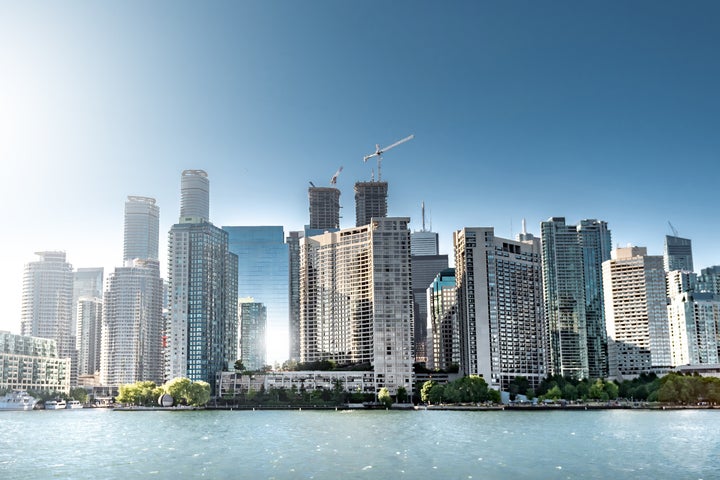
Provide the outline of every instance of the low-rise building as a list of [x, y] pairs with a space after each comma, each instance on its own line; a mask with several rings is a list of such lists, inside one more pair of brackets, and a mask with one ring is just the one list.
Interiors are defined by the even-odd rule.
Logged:
[[56, 340], [13, 334], [6, 331], [0, 331], [0, 389], [21, 389], [39, 393], [52, 393], [57, 392], [69, 394], [70, 390], [70, 358], [59, 358]]

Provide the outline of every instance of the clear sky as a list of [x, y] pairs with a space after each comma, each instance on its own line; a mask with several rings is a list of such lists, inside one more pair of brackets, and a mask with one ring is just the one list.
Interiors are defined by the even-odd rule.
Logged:
[[[206, 169], [211, 183], [211, 220], [217, 225], [283, 225], [288, 232], [308, 223], [307, 181], [324, 186], [340, 165], [345, 166], [337, 185], [342, 191], [343, 227], [354, 225], [353, 182], [370, 178], [372, 164], [362, 162], [363, 155], [413, 133], [415, 139], [385, 154], [382, 177], [389, 182], [389, 215], [412, 217], [412, 229], [420, 229], [420, 202], [425, 201], [432, 229], [440, 233], [442, 253], [452, 253], [452, 231], [467, 226], [494, 226], [498, 236], [515, 235], [526, 217], [529, 231], [538, 234], [539, 222], [551, 216], [565, 216], [570, 224], [587, 217], [608, 221], [614, 244], [647, 246], [650, 254], [661, 254], [669, 222], [693, 242], [696, 270], [720, 263], [720, 230], [717, 193], [720, 145], [720, 4], [716, 1], [491, 1], [312, 1], [0, 2], [0, 162], [2, 169], [1, 329], [19, 332], [23, 266], [39, 250], [65, 250], [74, 267], [104, 266], [107, 274], [122, 261], [123, 208], [126, 195], [155, 196], [161, 209], [161, 251], [165, 251], [166, 233], [179, 215], [180, 172], [184, 169]], [[275, 338], [286, 326], [270, 325], [271, 359], [284, 359], [286, 340]]]

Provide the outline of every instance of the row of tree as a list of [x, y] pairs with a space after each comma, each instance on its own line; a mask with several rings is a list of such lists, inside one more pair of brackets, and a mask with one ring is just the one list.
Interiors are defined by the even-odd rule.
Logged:
[[496, 403], [500, 403], [500, 393], [494, 389], [490, 389], [484, 378], [474, 375], [470, 375], [445, 384], [441, 384], [431, 380], [425, 382], [421, 387], [420, 396], [422, 401], [430, 404], [451, 403], [455, 404], [470, 403], [483, 403], [487, 402]]
[[175, 405], [201, 406], [207, 404], [210, 399], [211, 388], [209, 383], [202, 381], [192, 381], [187, 378], [181, 377], [170, 380], [160, 387], [151, 381], [139, 381], [132, 384], [124, 384], [119, 386], [119, 393], [115, 400], [119, 403], [138, 406], [157, 406], [159, 398], [164, 394], [169, 394], [173, 399]]

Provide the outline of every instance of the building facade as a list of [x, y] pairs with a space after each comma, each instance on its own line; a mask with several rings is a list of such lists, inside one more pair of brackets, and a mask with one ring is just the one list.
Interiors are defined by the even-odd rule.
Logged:
[[666, 271], [682, 270], [691, 272], [694, 271], [692, 252], [692, 240], [675, 236], [666, 236], [665, 239], [664, 266]]
[[427, 321], [428, 315], [427, 289], [438, 274], [438, 273], [448, 268], [448, 255], [411, 255], [411, 275], [413, 298], [413, 315], [414, 319], [413, 338], [415, 357], [415, 362], [426, 364], [429, 356], [428, 345], [428, 325]]
[[266, 349], [266, 332], [267, 316], [265, 304], [254, 302], [251, 297], [250, 299], [240, 299], [238, 308], [239, 316], [238, 359], [240, 359], [247, 370], [256, 371], [263, 369], [267, 362]]
[[50, 339], [14, 334], [4, 331], [0, 331], [0, 384], [0, 389], [20, 389], [44, 394], [57, 393], [70, 394], [70, 358], [59, 358], [56, 341]]
[[117, 268], [109, 277], [103, 303], [101, 346], [100, 380], [102, 385], [117, 385], [149, 380], [159, 384], [164, 382], [164, 359], [162, 353], [162, 306], [163, 284], [160, 274], [158, 261], [134, 259], [131, 266]]
[[183, 170], [181, 177], [181, 198], [180, 223], [197, 223], [208, 222], [210, 218], [209, 211], [210, 202], [209, 199], [209, 193], [210, 189], [208, 176], [206, 172], [202, 170]]
[[103, 303], [101, 298], [95, 297], [81, 297], [77, 303], [77, 333], [76, 337], [77, 355], [77, 376], [94, 375], [100, 372], [102, 340], [102, 315]]
[[413, 322], [410, 265], [410, 233], [407, 227], [410, 218], [373, 218], [370, 224], [302, 239], [300, 257], [300, 361], [305, 362], [332, 360], [340, 364], [367, 364], [374, 371], [377, 388], [387, 387], [393, 394], [401, 387], [412, 392], [413, 365], [412, 338]]
[[72, 266], [66, 260], [66, 252], [56, 251], [36, 252], [40, 259], [25, 265], [23, 280], [23, 294], [21, 316], [21, 335], [37, 337], [55, 340], [60, 358], [72, 358], [75, 353], [75, 339], [72, 327], [73, 272]]
[[672, 366], [664, 265], [662, 256], [649, 256], [645, 247], [616, 248], [613, 258], [603, 263], [603, 280], [606, 324], [608, 339], [608, 355], [609, 375], [614, 378], [633, 377], [643, 373], [656, 372], [660, 373], [667, 372]]
[[154, 198], [138, 196], [128, 196], [125, 203], [124, 222], [124, 245], [123, 262], [131, 261], [136, 258], [158, 260], [159, 256], [159, 209]]
[[458, 320], [460, 331], [460, 372], [466, 375], [478, 375], [484, 378], [490, 387], [499, 390], [506, 390], [511, 382], [518, 376], [525, 376], [532, 387], [536, 387], [547, 374], [547, 350], [542, 291], [541, 257], [538, 242], [525, 242], [495, 237], [493, 227], [482, 228], [465, 228], [454, 233], [455, 265], [458, 305]]
[[387, 205], [388, 183], [383, 181], [373, 181], [369, 182], [357, 182], [354, 187], [355, 196], [356, 218], [356, 226], [358, 227], [369, 224], [372, 218], [379, 218], [387, 216]]
[[308, 187], [309, 211], [309, 229], [325, 230], [339, 229], [340, 225], [340, 190], [334, 187]]
[[605, 326], [602, 278], [602, 262], [610, 259], [611, 235], [606, 222], [591, 219], [582, 221], [577, 225], [566, 225], [564, 217], [553, 217], [541, 224], [542, 264], [545, 312], [550, 343], [550, 373], [579, 379], [588, 378], [604, 378], [607, 374], [607, 335]]
[[460, 366], [460, 331], [457, 314], [457, 294], [455, 274], [455, 268], [449, 268], [439, 272], [427, 290], [427, 328], [428, 334], [427, 349], [428, 355], [427, 368], [431, 370], [442, 370], [446, 371]]

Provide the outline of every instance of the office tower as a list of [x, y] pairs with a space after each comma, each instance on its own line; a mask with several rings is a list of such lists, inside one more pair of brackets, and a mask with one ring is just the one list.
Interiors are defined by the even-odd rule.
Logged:
[[459, 328], [457, 316], [457, 298], [455, 272], [455, 268], [447, 268], [438, 273], [426, 292], [428, 305], [427, 328], [428, 333], [427, 338], [427, 368], [433, 370], [449, 370], [460, 364], [460, 347]]
[[77, 304], [77, 332], [76, 337], [77, 359], [77, 375], [92, 375], [100, 371], [101, 357], [102, 310], [103, 306], [102, 299], [97, 297], [79, 297]]
[[506, 390], [511, 382], [518, 376], [526, 376], [531, 386], [536, 387], [547, 374], [545, 325], [542, 306], [541, 257], [537, 242], [523, 242], [496, 237], [492, 227], [480, 228], [467, 228], [454, 232], [455, 270], [458, 304], [458, 321], [460, 329], [460, 370], [466, 375], [478, 375], [483, 377], [491, 388]]
[[66, 253], [61, 251], [36, 252], [40, 259], [25, 265], [23, 281], [23, 292], [21, 316], [21, 335], [31, 336], [56, 340], [59, 358], [71, 358], [74, 354], [74, 334], [72, 326], [73, 271], [71, 265], [66, 262]]
[[286, 238], [286, 242], [288, 249], [288, 265], [289, 269], [288, 284], [288, 301], [289, 323], [289, 360], [298, 361], [300, 357], [300, 242], [304, 235], [302, 231], [291, 231]]
[[83, 297], [102, 298], [103, 292], [104, 268], [99, 267], [95, 268], [77, 268], [73, 275], [73, 332], [76, 332], [77, 320], [77, 303], [79, 299]]
[[694, 271], [692, 253], [692, 244], [691, 240], [675, 236], [665, 236], [665, 243], [664, 266], [666, 271], [682, 270], [687, 271]]
[[209, 182], [207, 173], [202, 170], [183, 170], [181, 178], [181, 204], [180, 219], [179, 223], [194, 223], [209, 222]]
[[325, 230], [338, 229], [340, 225], [340, 190], [334, 187], [309, 187], [308, 190], [310, 223], [309, 224], [309, 229]]
[[[204, 215], [209, 211], [207, 193], [209, 189], [206, 173], [199, 170], [183, 171], [183, 196], [180, 223], [171, 227], [168, 240], [169, 321], [166, 330], [166, 379], [186, 377], [194, 381], [207, 381], [214, 390], [216, 375], [233, 364], [237, 359], [237, 303], [238, 259], [228, 248], [228, 233], [208, 222]], [[194, 196], [200, 197], [202, 208], [193, 210], [189, 207]], [[190, 185], [199, 184], [198, 195], [190, 195]]]
[[0, 385], [0, 389], [20, 389], [45, 394], [70, 393], [70, 358], [59, 358], [56, 340], [13, 334], [0, 330]]
[[413, 372], [412, 337], [412, 295], [410, 271], [410, 233], [407, 227], [410, 218], [374, 218], [373, 222], [366, 225], [302, 239], [300, 265], [300, 360], [304, 362], [324, 360], [332, 360], [340, 364], [367, 364], [373, 370], [377, 389], [386, 387], [394, 394], [401, 386], [411, 393]]
[[128, 196], [125, 205], [124, 230], [124, 250], [123, 261], [127, 262], [137, 258], [158, 260], [159, 228], [159, 209], [154, 198], [138, 196]]
[[577, 378], [604, 378], [607, 374], [607, 337], [605, 325], [601, 262], [610, 259], [611, 236], [605, 221], [583, 220], [576, 226], [566, 225], [564, 217], [553, 217], [541, 224], [542, 262], [545, 313], [550, 344], [550, 373]]
[[411, 232], [411, 255], [418, 256], [429, 256], [438, 255], [439, 253], [438, 242], [439, 244], [438, 234], [434, 232], [422, 230], [420, 231]]
[[356, 208], [356, 226], [358, 227], [369, 224], [372, 218], [381, 218], [387, 216], [387, 205], [388, 183], [382, 181], [358, 182], [354, 185]]
[[164, 367], [162, 352], [162, 280], [159, 275], [159, 261], [134, 259], [131, 266], [119, 267], [109, 276], [103, 302], [100, 379], [102, 385], [117, 385], [147, 380], [162, 384]]
[[246, 369], [255, 371], [260, 370], [266, 365], [266, 321], [267, 319], [266, 308], [262, 303], [254, 302], [252, 298], [239, 299], [239, 304], [238, 311], [240, 330], [238, 346], [238, 356], [244, 365]]
[[[440, 271], [448, 268], [448, 255], [412, 255], [411, 257], [411, 275], [413, 299], [413, 306], [414, 328], [413, 334], [415, 362], [420, 363], [426, 363], [429, 354], [427, 347], [428, 340], [427, 317], [428, 313], [427, 294], [427, 289]], [[413, 238], [411, 233], [411, 245]]]
[[720, 295], [720, 266], [713, 266], [701, 270], [701, 274], [698, 280], [698, 290], [703, 293], [711, 293], [716, 295]]
[[667, 279], [669, 296], [668, 315], [671, 333], [672, 362], [673, 366], [685, 365], [710, 364], [720, 363], [719, 350], [719, 343], [720, 296], [712, 293], [705, 293], [696, 291], [698, 282], [695, 274], [689, 271], [675, 270], [668, 273]]
[[652, 371], [665, 372], [671, 367], [670, 333], [668, 320], [665, 275], [662, 256], [649, 256], [645, 247], [617, 248], [612, 259], [602, 263], [606, 324], [608, 339], [608, 357], [609, 375], [614, 378], [631, 377]]
[[287, 355], [287, 332], [289, 317], [288, 310], [289, 254], [288, 245], [284, 243], [283, 226], [222, 226], [223, 230], [228, 233], [228, 250], [238, 256], [237, 290], [238, 298], [251, 297], [256, 301], [264, 304], [267, 310], [267, 322], [271, 331], [281, 331], [285, 335], [266, 339], [271, 354], [278, 355], [277, 351], [281, 349], [281, 355]]

